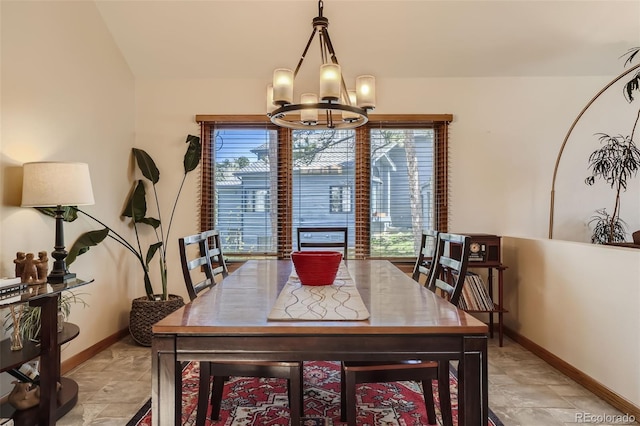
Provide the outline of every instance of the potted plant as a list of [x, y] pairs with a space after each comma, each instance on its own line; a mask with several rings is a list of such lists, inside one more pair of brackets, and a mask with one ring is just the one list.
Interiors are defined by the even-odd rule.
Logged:
[[[185, 304], [182, 297], [168, 294], [167, 285], [167, 266], [166, 251], [174, 215], [179, 198], [188, 173], [194, 170], [199, 164], [201, 153], [201, 142], [198, 136], [188, 135], [185, 142], [188, 146], [183, 160], [184, 174], [174, 201], [166, 228], [162, 220], [159, 200], [156, 185], [160, 178], [160, 173], [152, 157], [143, 149], [131, 148], [139, 171], [151, 185], [153, 196], [151, 200], [155, 207], [158, 218], [147, 216], [147, 192], [143, 179], [135, 181], [127, 199], [121, 216], [130, 219], [135, 235], [135, 241], [131, 243], [103, 222], [85, 211], [72, 207], [69, 216], [70, 221], [74, 219], [74, 213], [81, 213], [92, 219], [105, 228], [87, 232], [79, 236], [70, 249], [66, 260], [69, 265], [79, 256], [108, 237], [123, 246], [136, 257], [141, 269], [144, 282], [145, 296], [133, 300], [129, 326], [132, 336], [137, 343], [148, 346], [151, 344], [151, 325]], [[157, 293], [151, 281], [150, 272], [150, 263], [157, 254], [159, 258], [159, 268], [161, 283], [161, 292]], [[141, 236], [142, 227], [152, 227], [156, 238], [144, 251]]]
[[[23, 340], [29, 340], [39, 343], [41, 327], [41, 308], [24, 303], [15, 307], [21, 311], [18, 316], [19, 332]], [[64, 322], [70, 314], [72, 304], [80, 304], [84, 307], [88, 306], [86, 302], [81, 298], [81, 294], [77, 294], [70, 291], [65, 291], [60, 294], [58, 301], [58, 332], [62, 331]], [[6, 313], [3, 324], [6, 332], [10, 331], [15, 327], [11, 313]]]
[[[608, 214], [604, 208], [596, 211], [588, 224], [593, 224], [593, 233], [591, 239], [592, 243], [602, 244], [624, 242], [626, 235], [625, 224], [620, 217], [620, 196], [622, 191], [626, 190], [628, 180], [636, 175], [640, 167], [640, 151], [634, 141], [635, 132], [640, 118], [640, 111], [638, 111], [630, 135], [626, 136], [621, 135], [613, 136], [603, 133], [596, 134], [602, 146], [590, 154], [588, 161], [591, 174], [585, 180], [586, 185], [594, 185], [597, 179], [603, 179], [615, 192], [615, 197], [612, 214]], [[624, 94], [629, 103], [634, 101], [634, 91], [640, 90], [640, 73], [636, 73], [634, 77], [624, 85]], [[624, 65], [630, 64], [636, 55], [640, 52], [640, 48], [634, 48], [627, 53], [628, 57]]]

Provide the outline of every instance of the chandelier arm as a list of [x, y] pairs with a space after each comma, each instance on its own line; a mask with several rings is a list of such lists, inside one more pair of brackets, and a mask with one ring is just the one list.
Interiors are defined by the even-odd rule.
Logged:
[[321, 29], [318, 34], [319, 40], [319, 51], [320, 55], [321, 63], [322, 64], [326, 63], [326, 46], [323, 40], [323, 33]]
[[315, 36], [317, 31], [317, 27], [314, 27], [312, 31], [311, 35], [306, 45], [298, 63], [295, 69], [293, 76], [294, 78], [297, 76], [298, 72], [301, 67], [304, 60], [311, 44]]
[[339, 63], [329, 35], [327, 27], [322, 27], [321, 32], [324, 36], [325, 43], [331, 57], [331, 60], [333, 64], [339, 65]]

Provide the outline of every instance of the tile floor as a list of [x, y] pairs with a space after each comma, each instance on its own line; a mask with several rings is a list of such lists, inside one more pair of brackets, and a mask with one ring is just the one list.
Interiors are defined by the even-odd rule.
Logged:
[[[498, 347], [497, 339], [490, 339], [489, 354], [489, 405], [506, 426], [557, 426], [582, 424], [603, 425], [622, 424], [613, 422], [599, 423], [580, 421], [580, 416], [621, 415], [621, 413], [568, 378], [510, 339], [505, 338], [503, 348]], [[136, 345], [130, 337], [126, 337], [73, 370], [66, 375], [79, 382], [79, 404], [56, 424], [62, 426], [97, 425], [124, 426], [150, 396], [150, 349]]]

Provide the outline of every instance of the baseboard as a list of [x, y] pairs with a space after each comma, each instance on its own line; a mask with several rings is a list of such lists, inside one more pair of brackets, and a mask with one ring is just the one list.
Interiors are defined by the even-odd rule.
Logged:
[[599, 382], [537, 344], [516, 332], [508, 327], [504, 327], [504, 334], [508, 336], [513, 340], [576, 382], [595, 395], [601, 398], [624, 414], [633, 415], [636, 419], [640, 419], [640, 408]]
[[84, 362], [88, 360], [103, 350], [107, 348], [126, 336], [129, 332], [128, 328], [119, 331], [98, 342], [90, 347], [67, 359], [61, 363], [61, 375], [63, 375]]

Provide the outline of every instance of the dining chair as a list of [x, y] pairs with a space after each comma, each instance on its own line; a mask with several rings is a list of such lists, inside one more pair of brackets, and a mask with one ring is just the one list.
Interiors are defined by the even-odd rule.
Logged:
[[[298, 251], [309, 249], [318, 249], [323, 250], [342, 249], [344, 259], [347, 259], [348, 245], [348, 227], [297, 227], [297, 243]], [[336, 239], [331, 237], [337, 235]]]
[[412, 277], [416, 282], [420, 283], [423, 277], [425, 278], [424, 284], [428, 284], [429, 274], [432, 268], [432, 264], [436, 249], [438, 236], [439, 232], [435, 230], [425, 230], [422, 232], [420, 248], [414, 266]]
[[[421, 381], [426, 408], [428, 424], [436, 424], [436, 419], [432, 388], [432, 381], [437, 379], [438, 385], [439, 403], [443, 426], [453, 426], [451, 407], [449, 376], [449, 361], [408, 360], [400, 362], [354, 362], [346, 361], [342, 363], [341, 378], [341, 420], [346, 421], [348, 426], [355, 426], [357, 413], [356, 408], [356, 385], [362, 383], [370, 383], [404, 381]], [[439, 233], [431, 266], [428, 272], [428, 281], [425, 287], [434, 292], [439, 288], [452, 304], [457, 305], [461, 294], [468, 263], [470, 237], [457, 234]], [[451, 244], [462, 244], [460, 259], [454, 259], [449, 256], [448, 249]]]
[[[457, 306], [461, 296], [469, 261], [470, 247], [470, 237], [465, 235], [445, 233], [441, 233], [438, 237], [438, 241], [436, 249], [437, 262], [435, 262], [426, 287], [433, 292], [440, 290], [451, 303]], [[461, 245], [459, 258], [455, 258], [450, 255], [449, 247], [454, 244]]]
[[[209, 402], [208, 398], [212, 376], [213, 382], [210, 399], [212, 408], [211, 420], [219, 420], [224, 384], [232, 376], [282, 378], [287, 380], [291, 424], [299, 424], [303, 411], [303, 370], [301, 362], [278, 361], [256, 361], [248, 362], [238, 361], [236, 362], [200, 362], [198, 401], [197, 407], [196, 426], [204, 426]], [[209, 230], [202, 233], [179, 238], [179, 249], [184, 279], [190, 299], [194, 300], [201, 292], [217, 285], [219, 281], [228, 275], [228, 271], [221, 246], [219, 232], [215, 230]]]

